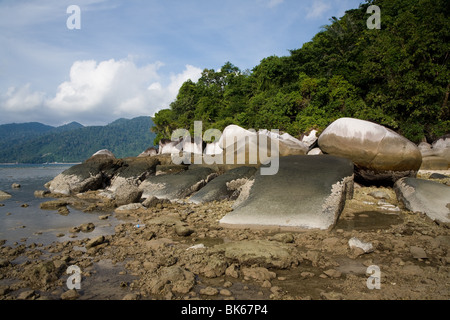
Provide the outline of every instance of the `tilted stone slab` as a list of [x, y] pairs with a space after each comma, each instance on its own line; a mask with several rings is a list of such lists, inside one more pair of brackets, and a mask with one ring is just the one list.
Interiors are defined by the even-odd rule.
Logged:
[[427, 180], [412, 178], [402, 178], [395, 183], [394, 188], [398, 198], [405, 206], [409, 210], [415, 212], [421, 212], [425, 214], [435, 221], [446, 223], [450, 223], [450, 186], [445, 185], [437, 182]]
[[229, 198], [230, 191], [227, 185], [229, 183], [241, 179], [245, 181], [255, 174], [257, 168], [243, 166], [228, 171], [222, 175], [216, 178], [209, 183], [189, 199], [189, 202], [197, 204], [202, 203], [224, 200]]
[[278, 227], [292, 229], [317, 229], [328, 230], [334, 226], [345, 204], [346, 197], [351, 197], [353, 190], [353, 163], [348, 159], [325, 155], [317, 156], [289, 156], [280, 158], [279, 170], [277, 174], [264, 176], [258, 171], [248, 197], [230, 213], [219, 222], [225, 226]]
[[217, 175], [212, 169], [204, 167], [200, 167], [192, 170], [188, 170], [178, 173], [155, 176], [151, 176], [141, 183], [138, 189], [142, 190], [142, 198], [149, 198], [154, 196], [160, 199], [167, 199], [172, 201], [181, 200], [189, 196], [200, 189]]

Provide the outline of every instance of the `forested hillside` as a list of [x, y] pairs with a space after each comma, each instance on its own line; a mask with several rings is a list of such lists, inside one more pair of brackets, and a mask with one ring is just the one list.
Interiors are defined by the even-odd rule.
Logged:
[[[331, 17], [330, 23], [299, 49], [290, 50], [290, 55], [281, 57], [275, 56], [267, 57], [251, 70], [241, 70], [228, 61], [219, 71], [205, 69], [197, 83], [190, 81], [184, 83], [170, 108], [159, 112], [154, 116], [156, 143], [162, 138], [169, 138], [172, 131], [178, 128], [193, 129], [194, 121], [203, 120], [203, 129], [214, 128], [221, 130], [229, 124], [236, 124], [246, 128], [261, 129], [279, 129], [297, 137], [311, 129], [323, 130], [330, 122], [342, 117], [352, 117], [373, 121], [391, 128], [415, 142], [426, 138], [431, 141], [449, 131], [450, 125], [449, 95], [450, 85], [449, 55], [450, 51], [450, 0], [376, 0], [366, 2], [358, 8], [349, 11], [341, 18]], [[381, 7], [381, 29], [369, 29], [366, 24], [368, 18], [367, 7], [372, 4]]]
[[25, 163], [66, 162], [80, 162], [85, 160], [98, 150], [103, 149], [108, 149], [115, 154], [119, 158], [123, 157], [136, 156], [152, 145], [155, 135], [149, 129], [154, 125], [150, 117], [139, 117], [130, 120], [124, 119], [119, 119], [108, 125], [104, 126], [93, 126], [83, 127], [74, 123], [64, 126], [51, 129], [46, 134], [41, 134], [34, 138], [27, 136], [21, 140], [12, 140], [6, 141], [2, 140], [0, 151], [0, 163], [16, 162]]

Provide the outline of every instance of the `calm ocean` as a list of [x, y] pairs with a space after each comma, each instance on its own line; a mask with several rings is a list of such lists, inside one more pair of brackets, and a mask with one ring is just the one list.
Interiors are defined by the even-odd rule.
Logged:
[[[66, 216], [59, 215], [56, 211], [43, 210], [39, 208], [40, 203], [51, 200], [51, 198], [36, 198], [33, 192], [37, 190], [45, 190], [44, 184], [52, 179], [57, 175], [71, 166], [63, 164], [47, 164], [41, 165], [19, 164], [10, 165], [0, 164], [0, 190], [7, 192], [13, 196], [5, 200], [0, 200], [0, 222], [0, 240], [7, 240], [6, 245], [12, 246], [16, 243], [41, 243], [45, 245], [55, 241], [64, 241], [72, 239], [69, 232], [70, 228], [85, 223], [92, 222], [96, 227], [92, 233], [76, 233], [78, 239], [100, 235], [112, 234], [117, 221], [112, 215], [108, 220], [99, 220], [98, 216], [106, 213], [97, 212], [87, 213], [69, 207], [70, 213]], [[12, 188], [12, 183], [17, 183], [22, 186], [16, 190]], [[57, 237], [58, 234], [64, 234], [64, 237]], [[25, 203], [29, 207], [22, 207]]]

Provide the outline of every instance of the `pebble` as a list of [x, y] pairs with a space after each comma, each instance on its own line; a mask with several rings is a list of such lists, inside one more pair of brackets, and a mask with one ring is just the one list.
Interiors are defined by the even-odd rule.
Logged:
[[60, 296], [62, 300], [74, 300], [78, 299], [80, 295], [79, 294], [75, 289], [72, 289], [65, 292]]
[[59, 207], [58, 210], [58, 214], [65, 216], [69, 214], [70, 213], [69, 209], [65, 206], [61, 206], [63, 207]]
[[300, 274], [302, 278], [309, 278], [314, 277], [314, 273], [310, 272], [303, 272]]
[[105, 239], [105, 237], [103, 236], [99, 236], [93, 239], [88, 241], [86, 245], [86, 249], [88, 249], [94, 247], [103, 243], [104, 243]]
[[191, 235], [195, 231], [190, 228], [182, 225], [178, 225], [175, 227], [175, 231], [178, 236], [186, 237]]
[[342, 274], [338, 271], [334, 269], [331, 269], [324, 271], [324, 274], [331, 278], [340, 278]]
[[424, 249], [416, 246], [411, 246], [410, 249], [410, 251], [414, 259], [427, 259], [427, 255]]
[[369, 193], [369, 196], [371, 196], [376, 199], [390, 199], [390, 197], [386, 192], [382, 191], [374, 191]]
[[35, 295], [35, 291], [33, 290], [27, 290], [22, 292], [18, 295], [17, 299], [20, 300], [26, 300], [30, 299]]
[[228, 297], [232, 295], [231, 291], [227, 289], [221, 289], [219, 293], [220, 293], [220, 295], [226, 296]]
[[214, 296], [218, 294], [219, 292], [219, 290], [215, 288], [211, 287], [207, 287], [205, 288], [200, 290], [200, 294], [210, 296]]

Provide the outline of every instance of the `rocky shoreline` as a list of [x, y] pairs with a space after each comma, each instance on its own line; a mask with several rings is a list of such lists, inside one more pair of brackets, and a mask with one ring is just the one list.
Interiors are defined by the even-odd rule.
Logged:
[[[35, 196], [50, 198], [41, 204], [41, 210], [50, 210], [62, 215], [70, 214], [70, 208], [88, 212], [99, 212], [99, 222], [113, 215], [121, 222], [114, 229], [114, 234], [78, 239], [79, 232], [88, 234], [96, 228], [96, 223], [77, 225], [67, 230], [71, 240], [44, 245], [36, 243], [5, 246], [5, 241], [1, 241], [0, 278], [0, 299], [71, 299], [179, 300], [202, 299], [274, 300], [397, 299], [450, 299], [450, 236], [448, 214], [449, 170], [419, 171], [421, 160], [419, 149], [399, 136], [398, 143], [405, 151], [399, 155], [391, 152], [396, 138], [392, 132], [377, 128], [381, 139], [376, 143], [373, 134], [367, 134], [378, 153], [364, 160], [365, 151], [358, 155], [338, 132], [351, 132], [350, 142], [356, 135], [358, 124], [351, 130], [340, 129], [319, 138], [319, 146], [335, 155], [305, 155], [308, 147], [300, 147], [293, 137], [271, 136], [283, 146], [283, 156], [279, 160], [278, 175], [266, 177], [260, 174], [259, 165], [185, 165], [172, 163], [170, 154], [146, 150], [146, 154], [136, 158], [117, 159], [107, 150], [100, 151], [82, 164], [70, 168], [45, 185], [49, 190], [35, 192]], [[73, 266], [80, 269], [79, 288], [73, 288], [73, 275], [66, 272]], [[339, 141], [346, 147], [339, 149], [330, 142], [320, 144], [321, 139]], [[355, 175], [372, 182], [366, 184], [353, 181]], [[389, 136], [389, 147], [384, 140], [384, 136]], [[345, 151], [354, 156], [350, 161]], [[308, 149], [318, 147], [312, 142]], [[379, 270], [375, 277], [371, 270]]]
[[[20, 244], [16, 247], [2, 246], [0, 266], [1, 282], [0, 299], [245, 299], [446, 299], [450, 298], [449, 282], [450, 272], [450, 233], [447, 225], [440, 225], [423, 214], [405, 210], [396, 198], [394, 190], [389, 187], [372, 187], [356, 186], [353, 200], [348, 200], [337, 224], [332, 231], [313, 230], [293, 233], [273, 230], [223, 228], [218, 221], [232, 210], [233, 200], [200, 204], [160, 202], [149, 208], [114, 214], [123, 222], [116, 227], [114, 235], [81, 240], [75, 239], [46, 246]], [[51, 202], [92, 210], [94, 193], [90, 191], [91, 196], [60, 198]], [[81, 290], [69, 290], [66, 283], [69, 276], [65, 272], [72, 264], [82, 269]], [[381, 290], [367, 289], [367, 267], [377, 265], [381, 271]], [[354, 238], [372, 245], [373, 249], [367, 252], [349, 245], [349, 240]], [[87, 232], [94, 226], [77, 226], [70, 232]], [[100, 215], [104, 220], [111, 211], [101, 202], [97, 202], [96, 209], [103, 207], [108, 214]], [[421, 179], [428, 179], [430, 173], [419, 173]], [[101, 266], [108, 266], [107, 279]], [[450, 178], [445, 178], [440, 183], [450, 183]]]

